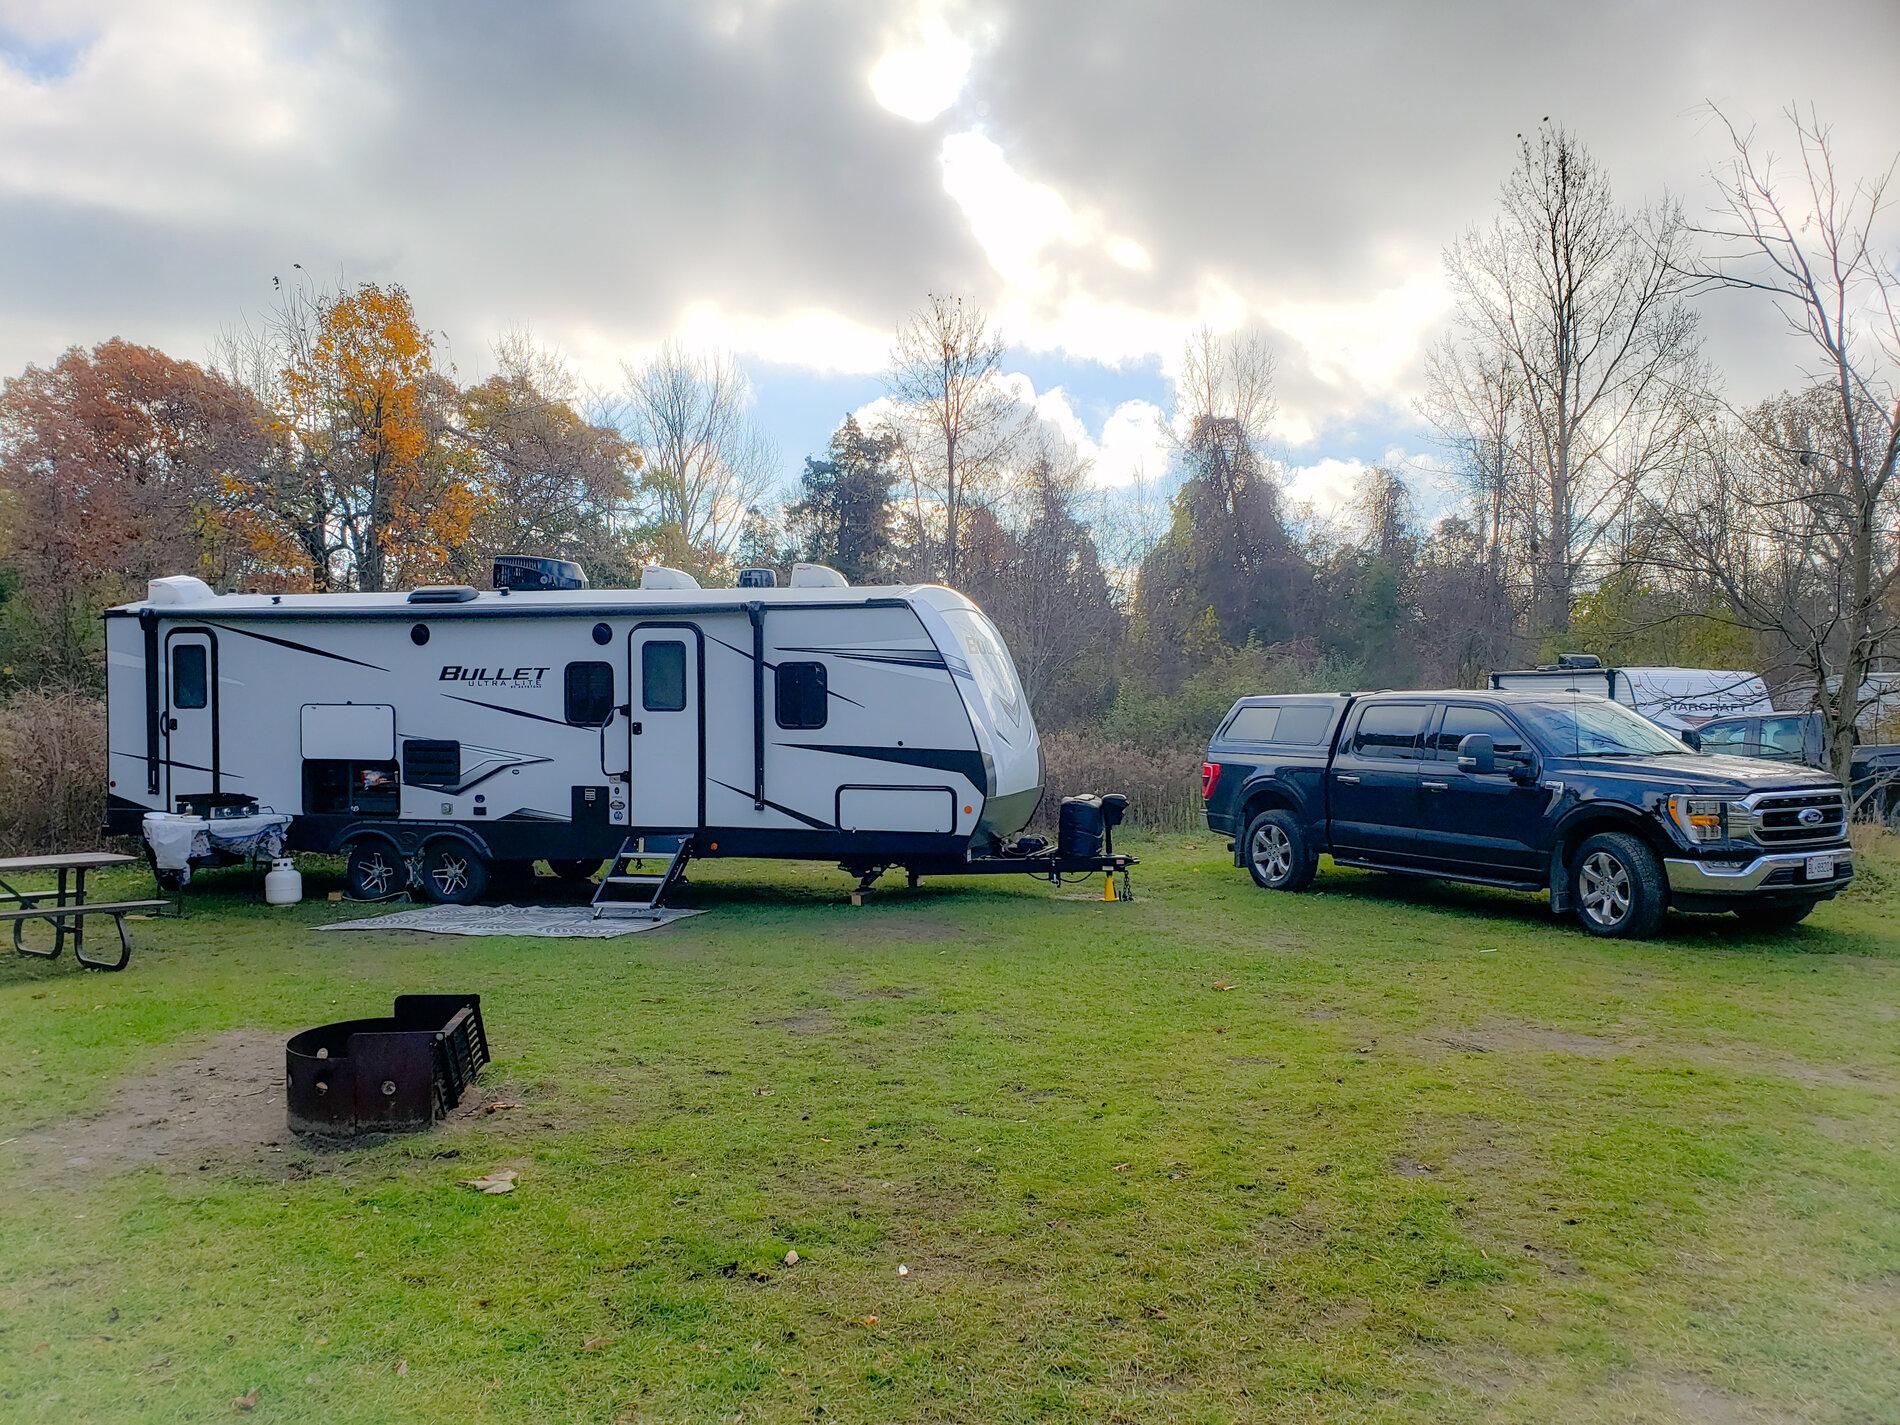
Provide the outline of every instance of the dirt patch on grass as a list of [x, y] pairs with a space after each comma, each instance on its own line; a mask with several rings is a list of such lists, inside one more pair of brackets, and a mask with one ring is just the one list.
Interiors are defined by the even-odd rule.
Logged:
[[918, 987], [898, 986], [869, 986], [855, 981], [843, 981], [829, 986], [831, 992], [844, 999], [853, 1001], [900, 1000], [918, 995], [921, 991]]
[[37, 1180], [71, 1181], [152, 1165], [184, 1172], [260, 1159], [295, 1143], [286, 1125], [284, 1035], [276, 1031], [236, 1030], [222, 1034], [191, 1058], [157, 1071], [122, 1081], [112, 1091], [110, 1107], [98, 1117], [69, 1119], [27, 1132], [7, 1150], [23, 1156], [29, 1174]]
[[755, 1025], [762, 1028], [775, 1029], [792, 1036], [817, 1036], [835, 1032], [838, 1027], [837, 1017], [831, 1009], [817, 1005], [782, 1017], [752, 1021]]
[[1688, 1425], [1758, 1425], [1780, 1417], [1751, 1402], [1722, 1390], [1698, 1376], [1679, 1371], [1650, 1370], [1638, 1377], [1638, 1385], [1642, 1393], [1660, 1398], [1671, 1412], [1670, 1418]]
[[1519, 1021], [1501, 1021], [1453, 1032], [1436, 1032], [1427, 1036], [1427, 1042], [1437, 1048], [1463, 1053], [1553, 1053], [1596, 1058], [1610, 1058], [1629, 1051], [1627, 1047], [1609, 1039], [1577, 1031]]

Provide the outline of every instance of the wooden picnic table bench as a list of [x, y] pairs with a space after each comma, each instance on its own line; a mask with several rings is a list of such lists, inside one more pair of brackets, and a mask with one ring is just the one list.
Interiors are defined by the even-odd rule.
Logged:
[[[159, 899], [98, 902], [86, 900], [87, 871], [136, 863], [137, 857], [111, 852], [86, 852], [0, 858], [0, 904], [11, 903], [11, 908], [0, 909], [0, 923], [12, 923], [14, 948], [20, 954], [49, 959], [58, 957], [70, 939], [76, 961], [85, 968], [108, 971], [123, 970], [131, 957], [131, 942], [124, 920], [128, 914], [161, 909], [170, 903]], [[85, 952], [85, 918], [91, 915], [110, 915], [120, 940], [120, 952], [116, 962], [88, 957]], [[42, 919], [54, 927], [54, 944], [50, 950], [27, 945], [22, 935], [27, 923]], [[57, 886], [46, 890], [19, 890], [5, 877], [46, 871], [57, 874]]]

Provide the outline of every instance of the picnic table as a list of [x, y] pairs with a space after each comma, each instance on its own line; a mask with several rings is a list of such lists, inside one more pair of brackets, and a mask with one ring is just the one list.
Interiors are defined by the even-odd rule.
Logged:
[[[169, 904], [163, 900], [87, 901], [86, 880], [89, 871], [135, 863], [141, 858], [112, 852], [96, 851], [0, 858], [0, 907], [0, 923], [12, 922], [14, 948], [21, 954], [49, 959], [58, 957], [70, 939], [76, 961], [85, 968], [108, 971], [122, 970], [130, 960], [131, 944], [124, 920], [128, 913], [156, 910]], [[85, 920], [91, 915], [108, 915], [113, 919], [121, 944], [117, 961], [89, 958], [85, 952]], [[22, 934], [28, 922], [44, 919], [55, 928], [53, 947], [49, 950], [27, 945]], [[49, 890], [20, 890], [8, 878], [44, 873], [56, 874], [56, 885]]]

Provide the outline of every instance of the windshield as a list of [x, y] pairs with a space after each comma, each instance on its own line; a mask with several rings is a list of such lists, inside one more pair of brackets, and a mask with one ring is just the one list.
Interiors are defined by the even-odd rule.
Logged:
[[1650, 721], [1605, 698], [1579, 696], [1574, 702], [1521, 704], [1514, 708], [1536, 731], [1539, 740], [1556, 755], [1617, 757], [1621, 756], [1686, 755], [1689, 749]]

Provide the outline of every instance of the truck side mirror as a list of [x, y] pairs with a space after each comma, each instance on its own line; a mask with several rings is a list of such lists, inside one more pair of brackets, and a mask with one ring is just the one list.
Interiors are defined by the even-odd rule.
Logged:
[[1700, 734], [1695, 729], [1685, 728], [1679, 734], [1681, 741], [1689, 748], [1694, 751], [1701, 751], [1702, 741]]
[[1475, 733], [1463, 737], [1458, 745], [1457, 764], [1461, 770], [1476, 775], [1488, 775], [1496, 772], [1496, 758], [1493, 738], [1489, 734]]

